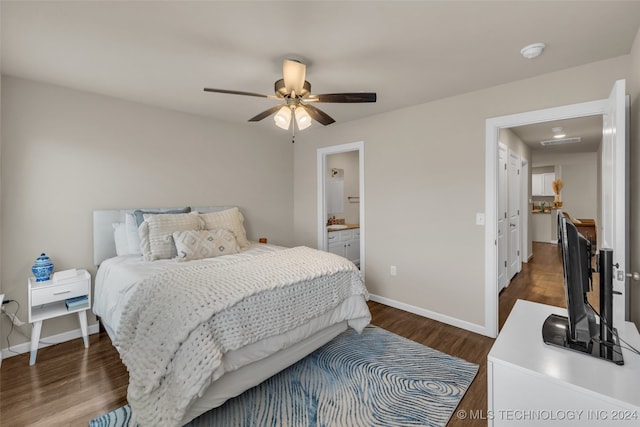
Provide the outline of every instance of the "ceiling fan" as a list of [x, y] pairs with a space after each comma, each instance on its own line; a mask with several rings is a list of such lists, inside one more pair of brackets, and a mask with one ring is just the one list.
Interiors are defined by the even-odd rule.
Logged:
[[[211, 92], [259, 97], [282, 101], [280, 104], [270, 108], [249, 119], [250, 122], [257, 122], [275, 113], [274, 120], [276, 125], [281, 128], [287, 130], [292, 122], [292, 116], [295, 117], [295, 122], [299, 130], [305, 129], [311, 125], [311, 119], [315, 120], [325, 126], [335, 122], [333, 118], [321, 110], [310, 104], [315, 103], [357, 103], [376, 102], [376, 92], [368, 92], [342, 93], [316, 95], [311, 93], [311, 84], [305, 80], [306, 72], [306, 65], [296, 60], [284, 59], [283, 64], [283, 78], [276, 81], [274, 85], [275, 95], [267, 95], [249, 92], [209, 88], [204, 88], [204, 91]], [[291, 130], [295, 133], [295, 124]]]

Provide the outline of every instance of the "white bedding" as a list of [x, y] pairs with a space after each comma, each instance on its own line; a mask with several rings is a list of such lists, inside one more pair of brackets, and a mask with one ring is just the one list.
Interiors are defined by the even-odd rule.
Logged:
[[[100, 317], [106, 327], [113, 341], [113, 334], [117, 334], [119, 323], [126, 303], [134, 293], [140, 281], [152, 275], [185, 266], [185, 262], [176, 261], [170, 259], [147, 262], [140, 256], [120, 256], [108, 259], [103, 262], [97, 272], [95, 282], [94, 303], [93, 312]], [[189, 261], [189, 265], [227, 262], [232, 259], [249, 258], [259, 254], [284, 249], [280, 246], [251, 243], [248, 250], [236, 254], [220, 257]]]
[[[222, 361], [226, 374], [205, 391], [200, 399], [193, 403], [183, 419], [183, 423], [213, 407], [218, 406], [229, 398], [258, 383], [307, 354], [334, 336], [346, 327], [345, 319], [358, 330], [370, 322], [370, 315], [363, 295], [354, 295], [346, 300], [330, 311], [290, 331], [254, 343], [239, 349], [226, 353]], [[145, 262], [138, 256], [114, 257], [102, 263], [96, 276], [94, 313], [102, 318], [103, 323], [113, 340], [117, 335], [124, 307], [136, 290], [141, 280], [157, 273], [183, 267], [186, 263], [169, 260]], [[275, 246], [252, 243], [249, 249], [238, 254], [188, 262], [193, 265], [226, 262], [230, 259], [250, 258], [259, 254], [285, 249]]]

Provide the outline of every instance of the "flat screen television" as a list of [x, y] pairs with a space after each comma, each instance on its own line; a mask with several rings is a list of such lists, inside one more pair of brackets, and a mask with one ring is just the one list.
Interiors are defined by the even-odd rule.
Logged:
[[[559, 212], [558, 227], [559, 243], [561, 247], [564, 278], [564, 285], [567, 308], [567, 316], [551, 315], [545, 321], [543, 327], [543, 338], [545, 343], [608, 360], [618, 364], [623, 364], [622, 355], [616, 335], [611, 323], [612, 316], [608, 312], [605, 320], [597, 314], [587, 300], [587, 295], [592, 289], [592, 266], [593, 254], [590, 240], [581, 235], [574, 224]], [[603, 277], [611, 280], [610, 273], [612, 266], [612, 262], [600, 262], [600, 297], [601, 311], [604, 306], [611, 306], [612, 294], [612, 285], [604, 286]], [[596, 316], [600, 317], [601, 327], [597, 325]], [[611, 250], [604, 250], [608, 252], [608, 259], [611, 259]], [[601, 258], [606, 254], [600, 253]]]

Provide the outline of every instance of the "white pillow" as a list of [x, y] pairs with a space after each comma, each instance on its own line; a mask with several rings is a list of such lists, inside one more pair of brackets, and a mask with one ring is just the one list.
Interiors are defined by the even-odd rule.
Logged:
[[196, 230], [202, 229], [202, 220], [197, 213], [190, 213], [188, 214], [144, 214], [144, 220], [139, 229], [140, 239], [141, 241], [140, 246], [145, 260], [150, 261], [161, 259], [170, 259], [176, 257], [177, 253], [172, 234], [177, 231]]
[[243, 225], [244, 217], [237, 207], [217, 212], [198, 214], [204, 220], [204, 229], [211, 230], [221, 228], [231, 231], [234, 235], [241, 249], [245, 249], [249, 247], [249, 242], [246, 236], [246, 231]]
[[129, 255], [129, 249], [126, 232], [126, 227], [125, 223], [120, 222], [116, 222], [112, 224], [114, 231], [114, 238], [116, 250], [116, 253], [118, 256]]
[[177, 261], [183, 261], [210, 258], [225, 255], [238, 253], [240, 249], [234, 235], [231, 231], [224, 229], [216, 229], [214, 230], [191, 230], [176, 232], [173, 233], [173, 237], [177, 251]]
[[128, 253], [135, 255], [141, 255], [142, 253], [140, 247], [140, 240], [137, 223], [135, 217], [133, 213], [125, 213], [126, 236], [128, 247]]

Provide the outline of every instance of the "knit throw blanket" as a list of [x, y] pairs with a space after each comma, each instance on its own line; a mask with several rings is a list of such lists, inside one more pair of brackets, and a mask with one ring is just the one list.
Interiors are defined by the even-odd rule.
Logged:
[[225, 373], [222, 358], [225, 353], [266, 338], [289, 331], [330, 310], [352, 295], [367, 295], [361, 273], [350, 261], [336, 255], [305, 247], [298, 247], [259, 255], [251, 259], [240, 259], [223, 263], [189, 266], [161, 273], [142, 281], [127, 305], [122, 317], [115, 341], [129, 373], [128, 401], [133, 410], [134, 420], [141, 426], [178, 426], [191, 402], [204, 392], [210, 384]]

